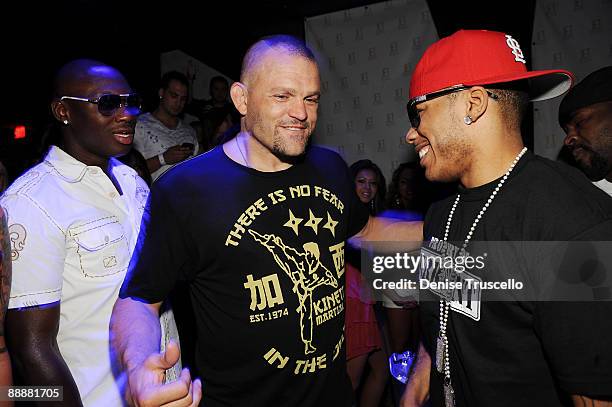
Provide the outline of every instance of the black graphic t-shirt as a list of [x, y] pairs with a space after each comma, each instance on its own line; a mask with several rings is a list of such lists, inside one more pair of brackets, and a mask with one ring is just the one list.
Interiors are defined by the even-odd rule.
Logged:
[[[507, 301], [501, 302], [487, 301], [487, 296], [495, 295], [493, 291], [469, 292], [453, 304], [449, 313], [448, 331], [451, 375], [457, 407], [522, 406], [572, 406], [569, 394], [581, 394], [593, 397], [612, 396], [612, 326], [609, 322], [612, 314], [612, 301], [587, 302]], [[547, 241], [612, 241], [612, 198], [593, 186], [579, 170], [534, 155], [528, 152], [519, 162], [478, 224], [470, 242], [497, 241], [520, 242]], [[436, 372], [436, 339], [439, 332], [439, 303], [430, 291], [424, 291], [421, 306], [425, 345], [432, 359], [430, 398], [434, 407], [444, 406], [443, 374]], [[473, 222], [499, 181], [495, 181], [474, 189], [460, 189], [461, 198], [452, 220], [448, 241], [463, 242]], [[424, 227], [425, 247], [440, 247], [449, 213], [456, 195], [433, 205], [426, 217]], [[528, 268], [517, 250], [517, 256], [504, 258], [505, 267]], [[520, 275], [527, 276], [538, 271], [528, 269]]]
[[345, 163], [337, 154], [319, 147], [310, 147], [303, 161], [284, 171], [265, 173], [239, 165], [228, 158], [220, 146], [213, 150], [175, 167], [153, 185], [145, 223], [121, 297], [138, 297], [150, 303], [164, 300], [177, 280], [188, 281], [196, 320], [198, 338], [196, 359], [203, 381], [203, 406], [343, 406], [349, 404], [351, 391], [346, 371], [343, 329], [344, 323], [344, 240], [362, 230], [368, 219], [367, 208], [358, 200]]

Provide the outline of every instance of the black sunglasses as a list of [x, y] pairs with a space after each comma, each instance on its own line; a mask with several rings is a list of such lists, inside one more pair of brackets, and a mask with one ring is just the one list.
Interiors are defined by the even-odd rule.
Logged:
[[[407, 111], [411, 125], [415, 129], [419, 128], [420, 122], [420, 116], [416, 106], [420, 103], [453, 93], [460, 91], [471, 88], [467, 86], [460, 85], [421, 96], [419, 96], [411, 100], [407, 104]], [[487, 94], [494, 100], [498, 100], [499, 97], [487, 90]]]
[[114, 115], [116, 110], [121, 107], [125, 107], [128, 112], [133, 115], [139, 115], [142, 107], [142, 98], [137, 94], [133, 93], [131, 94], [105, 94], [95, 99], [91, 99], [71, 96], [61, 96], [60, 101], [67, 99], [81, 101], [96, 104], [100, 113], [105, 116], [110, 116]]

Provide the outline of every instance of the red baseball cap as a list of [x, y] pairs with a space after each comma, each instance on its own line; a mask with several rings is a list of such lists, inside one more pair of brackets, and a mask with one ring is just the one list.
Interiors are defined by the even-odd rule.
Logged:
[[409, 95], [410, 100], [447, 88], [461, 85], [466, 86], [487, 85], [528, 79], [530, 101], [541, 101], [559, 96], [569, 90], [574, 80], [573, 74], [565, 70], [549, 70], [527, 71], [525, 58], [517, 41], [509, 35], [500, 32], [481, 30], [461, 30], [434, 43], [427, 49], [416, 66], [411, 79]]

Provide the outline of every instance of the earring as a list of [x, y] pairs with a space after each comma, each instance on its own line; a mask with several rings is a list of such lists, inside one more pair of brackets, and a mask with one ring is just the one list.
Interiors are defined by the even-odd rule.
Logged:
[[68, 125], [69, 123], [70, 122], [66, 119], [64, 119], [63, 122], [64, 125]]
[[464, 117], [464, 122], [466, 125], [470, 125], [472, 122], [472, 118], [468, 115]]

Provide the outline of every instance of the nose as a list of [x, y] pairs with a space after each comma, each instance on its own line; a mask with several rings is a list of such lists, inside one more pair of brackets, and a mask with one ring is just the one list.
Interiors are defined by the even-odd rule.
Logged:
[[308, 117], [308, 115], [304, 101], [300, 100], [296, 100], [291, 105], [288, 113], [291, 117], [296, 119], [300, 121], [305, 121]]
[[572, 146], [576, 143], [578, 134], [576, 130], [573, 127], [569, 126], [568, 127], [566, 131], [566, 136], [563, 141], [566, 146], [570, 147]]
[[130, 107], [122, 106], [117, 109], [115, 113], [115, 117], [117, 121], [135, 121], [137, 117], [141, 112], [139, 108], [135, 107]]
[[406, 138], [406, 142], [409, 144], [415, 144], [416, 140], [418, 136], [418, 133], [415, 128], [411, 127], [410, 128], [405, 136]]

